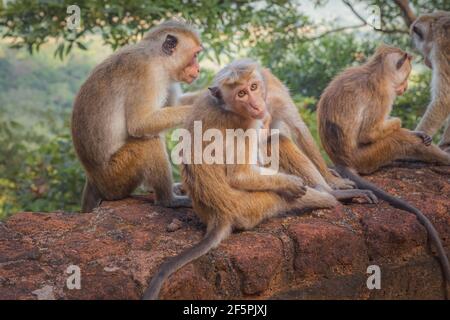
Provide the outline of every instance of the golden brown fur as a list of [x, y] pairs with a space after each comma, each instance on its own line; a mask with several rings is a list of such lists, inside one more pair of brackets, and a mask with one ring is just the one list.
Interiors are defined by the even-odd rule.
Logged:
[[432, 242], [436, 247], [446, 281], [450, 282], [450, 265], [438, 233], [431, 222], [422, 212], [405, 201], [392, 196], [359, 176], [358, 173], [370, 173], [397, 159], [415, 159], [428, 162], [437, 162], [443, 164], [450, 164], [450, 156], [431, 143], [431, 138], [424, 133], [416, 132], [401, 128], [401, 123], [398, 118], [388, 118], [396, 95], [404, 93], [407, 87], [407, 78], [411, 70], [410, 57], [400, 49], [382, 46], [368, 62], [362, 66], [347, 69], [333, 80], [323, 93], [318, 105], [319, 134], [325, 149], [335, 164], [339, 173], [355, 182], [359, 188], [372, 190], [376, 196], [386, 201], [395, 207], [415, 214], [418, 220], [425, 226]]
[[175, 84], [180, 81], [191, 82], [198, 75], [199, 69], [196, 59], [197, 54], [201, 49], [199, 36], [190, 26], [178, 21], [169, 21], [155, 28], [139, 43], [125, 47], [113, 54], [95, 68], [80, 89], [75, 99], [72, 117], [72, 136], [76, 152], [86, 172], [87, 179], [82, 201], [82, 212], [91, 211], [102, 199], [113, 200], [126, 197], [138, 186], [143, 183], [155, 189], [157, 203], [166, 206], [189, 205], [189, 199], [172, 195], [172, 175], [162, 134], [163, 131], [181, 124], [190, 110], [191, 106], [180, 106], [176, 108], [161, 108], [169, 101], [176, 101], [170, 95]]
[[[336, 77], [325, 90], [318, 104], [318, 117], [319, 131], [322, 143], [326, 151], [335, 164], [354, 168], [360, 173], [371, 173], [397, 159], [413, 159], [441, 164], [450, 165], [450, 156], [434, 145], [427, 146], [430, 140], [424, 133], [410, 131], [402, 128], [400, 119], [389, 117], [395, 97], [405, 91], [407, 87], [407, 78], [411, 70], [410, 58], [404, 59], [406, 53], [399, 49], [382, 45], [370, 60], [362, 66], [349, 68]], [[396, 66], [401, 59], [403, 62], [402, 67], [397, 71]]]
[[[300, 167], [308, 167], [312, 170], [304, 170], [310, 175], [314, 175], [314, 180], [317, 185], [329, 186], [334, 189], [349, 189], [355, 186], [350, 180], [339, 177], [336, 173], [332, 173], [327, 166], [308, 128], [298, 112], [297, 107], [291, 97], [289, 91], [283, 83], [267, 68], [263, 68], [261, 72], [264, 78], [267, 88], [267, 92], [266, 101], [271, 118], [270, 128], [274, 129], [278, 129], [287, 137], [292, 137], [296, 145], [303, 153], [302, 161], [294, 163]], [[192, 104], [195, 100], [203, 91], [184, 94], [180, 99], [180, 104]], [[286, 143], [280, 146], [283, 147], [288, 145]], [[293, 168], [294, 171], [298, 171]]]
[[[336, 205], [336, 199], [328, 193], [304, 185], [302, 179], [292, 175], [281, 173], [270, 175], [261, 175], [256, 167], [250, 163], [250, 142], [246, 140], [246, 161], [242, 164], [194, 164], [194, 145], [191, 154], [191, 162], [182, 164], [182, 175], [184, 185], [192, 199], [195, 212], [207, 226], [207, 234], [204, 240], [191, 249], [164, 263], [153, 278], [144, 295], [144, 299], [156, 299], [163, 281], [172, 273], [185, 264], [197, 258], [216, 246], [234, 229], [251, 229], [265, 219], [291, 209], [318, 208], [326, 208]], [[218, 73], [210, 92], [206, 91], [196, 98], [193, 111], [186, 121], [186, 127], [194, 140], [194, 121], [201, 121], [203, 133], [209, 129], [218, 129], [226, 136], [225, 129], [252, 129], [262, 125], [267, 109], [265, 101], [266, 89], [260, 68], [255, 62], [246, 59], [233, 62]], [[246, 98], [237, 96], [243, 90], [247, 90]], [[259, 87], [253, 92], [249, 89], [255, 82]], [[225, 158], [227, 150], [226, 143], [223, 147]], [[208, 143], [204, 142], [202, 152]]]
[[438, 11], [433, 13], [422, 15], [411, 25], [411, 36], [418, 50], [422, 53], [426, 65], [432, 68], [432, 72], [431, 93], [432, 99], [423, 117], [415, 130], [423, 131], [432, 136], [447, 122], [442, 139], [439, 146], [450, 153], [450, 12]]

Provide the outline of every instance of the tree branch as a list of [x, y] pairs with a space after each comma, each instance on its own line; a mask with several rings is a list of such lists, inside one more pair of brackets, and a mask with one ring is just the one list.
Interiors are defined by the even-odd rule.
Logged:
[[[376, 28], [368, 23], [364, 17], [356, 11], [356, 10], [351, 3], [347, 0], [342, 0], [342, 1], [365, 26], [371, 26], [375, 31], [390, 34], [398, 33], [409, 34], [408, 30], [398, 29], [380, 29]], [[397, 3], [397, 1], [404, 2], [403, 0], [396, 0]]]
[[416, 19], [417, 18], [415, 14], [412, 10], [409, 0], [394, 0], [394, 1], [401, 11], [405, 22], [408, 28], [410, 27], [410, 26]]
[[313, 41], [324, 37], [330, 34], [339, 32], [352, 29], [357, 29], [366, 26], [366, 24], [361, 24], [357, 25], [351, 26], [346, 26], [330, 30], [324, 32], [316, 36], [302, 39], [302, 41]]

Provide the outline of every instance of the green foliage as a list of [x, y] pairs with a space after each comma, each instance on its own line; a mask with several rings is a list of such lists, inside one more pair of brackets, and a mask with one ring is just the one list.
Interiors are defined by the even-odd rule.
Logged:
[[2, 153], [0, 157], [0, 170], [1, 174], [0, 185], [0, 218], [4, 217], [13, 212], [19, 211], [50, 211], [61, 210], [70, 211], [77, 210], [79, 195], [83, 182], [83, 174], [80, 166], [75, 157], [70, 136], [67, 132], [59, 134], [50, 139], [36, 135], [31, 130], [27, 131], [24, 126], [13, 121], [1, 121], [0, 142], [2, 146]]
[[149, 29], [157, 22], [161, 20], [175, 17], [181, 17], [196, 24], [201, 30], [205, 42], [212, 51], [215, 58], [219, 59], [220, 55], [226, 53], [231, 49], [229, 41], [224, 41], [232, 38], [239, 39], [238, 43], [255, 35], [250, 30], [256, 32], [270, 26], [276, 33], [283, 34], [286, 27], [293, 23], [298, 23], [306, 19], [299, 11], [295, 10], [295, 5], [288, 1], [269, 0], [263, 2], [245, 1], [200, 0], [196, 1], [158, 0], [151, 1], [127, 0], [80, 0], [75, 3], [81, 9], [80, 29], [74, 30], [69, 30], [66, 19], [73, 14], [67, 12], [67, 8], [74, 3], [69, 0], [17, 0], [10, 3], [0, 11], [0, 26], [4, 27], [1, 32], [5, 38], [12, 39], [14, 48], [26, 47], [31, 52], [37, 50], [50, 39], [56, 39], [59, 44], [55, 52], [61, 58], [77, 46], [81, 49], [88, 47], [85, 42], [88, 35], [101, 33], [104, 43], [115, 49], [128, 43], [137, 41]]
[[[52, 54], [53, 48], [49, 46], [39, 54], [31, 57], [20, 52], [7, 49], [5, 45], [0, 45], [0, 110], [0, 219], [14, 212], [27, 210], [36, 211], [52, 211], [59, 210], [74, 211], [79, 209], [79, 200], [84, 178], [80, 165], [76, 159], [70, 137], [69, 122], [73, 97], [98, 58], [94, 59], [87, 54], [77, 51], [64, 62], [55, 61]], [[104, 49], [99, 57], [103, 57]]]
[[301, 41], [290, 43], [285, 43], [281, 40], [273, 42], [261, 40], [258, 44], [251, 52], [252, 55], [260, 57], [262, 64], [269, 67], [279, 77], [287, 84], [294, 94], [300, 94], [307, 96], [319, 97], [320, 94], [334, 76], [345, 68], [352, 65], [361, 63], [373, 52], [376, 42], [364, 42], [358, 39], [352, 34], [333, 34], [311, 42], [307, 41]]

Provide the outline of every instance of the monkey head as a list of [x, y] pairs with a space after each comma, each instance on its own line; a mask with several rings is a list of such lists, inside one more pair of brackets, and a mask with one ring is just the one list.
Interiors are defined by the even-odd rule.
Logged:
[[218, 72], [214, 80], [214, 86], [209, 88], [211, 95], [221, 102], [221, 106], [226, 110], [238, 114], [245, 119], [253, 120], [262, 119], [267, 115], [266, 94], [266, 86], [263, 77], [261, 73], [259, 64], [250, 59], [243, 59], [234, 61]]
[[179, 82], [191, 83], [199, 76], [200, 70], [198, 59], [198, 55], [203, 49], [199, 36], [196, 30], [190, 25], [180, 21], [172, 20], [163, 23], [149, 31], [144, 40], [150, 40], [157, 45], [157, 49], [162, 57], [162, 63], [166, 69], [172, 81]]
[[425, 14], [418, 17], [412, 24], [410, 30], [412, 40], [415, 46], [424, 57], [424, 62], [429, 68], [433, 68], [433, 63], [436, 59], [432, 56], [434, 50], [436, 51], [449, 53], [450, 49], [450, 12], [440, 11], [436, 11], [430, 14]]
[[402, 95], [408, 89], [408, 79], [412, 69], [412, 62], [413, 56], [410, 54], [398, 48], [385, 45], [378, 48], [373, 60], [375, 63], [381, 66], [380, 71], [384, 74], [389, 85], [394, 87], [395, 93], [397, 95]]

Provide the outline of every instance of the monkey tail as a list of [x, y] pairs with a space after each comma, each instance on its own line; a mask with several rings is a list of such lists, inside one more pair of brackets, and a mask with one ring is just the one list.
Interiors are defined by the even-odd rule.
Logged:
[[226, 224], [224, 225], [219, 225], [212, 229], [206, 237], [198, 243], [180, 254], [168, 260], [162, 264], [157, 272], [153, 277], [143, 296], [142, 300], [156, 300], [158, 296], [163, 283], [170, 275], [185, 265], [207, 253], [210, 250], [219, 245], [222, 240], [228, 236], [231, 231], [231, 224]]
[[439, 259], [444, 276], [447, 282], [447, 285], [450, 284], [450, 266], [449, 261], [439, 235], [430, 220], [419, 210], [405, 201], [391, 195], [364, 179], [351, 169], [347, 167], [336, 165], [336, 171], [343, 176], [354, 181], [360, 189], [368, 189], [374, 192], [376, 196], [384, 200], [396, 208], [398, 208], [415, 214], [420, 223], [426, 228], [429, 236], [436, 247]]

